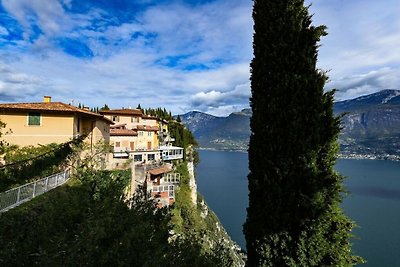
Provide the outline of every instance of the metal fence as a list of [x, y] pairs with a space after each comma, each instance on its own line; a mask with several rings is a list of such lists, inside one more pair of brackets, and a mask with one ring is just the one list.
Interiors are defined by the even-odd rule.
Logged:
[[63, 184], [69, 179], [70, 175], [70, 170], [68, 169], [63, 172], [55, 174], [15, 188], [11, 189], [0, 194], [0, 213], [4, 212], [21, 204], [37, 196], [42, 194]]

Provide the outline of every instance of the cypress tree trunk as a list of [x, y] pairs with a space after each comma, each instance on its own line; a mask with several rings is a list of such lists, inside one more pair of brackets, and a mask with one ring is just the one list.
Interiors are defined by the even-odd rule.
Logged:
[[247, 219], [244, 228], [247, 244], [248, 259], [247, 266], [350, 266], [361, 259], [351, 255], [349, 239], [354, 225], [343, 213], [340, 207], [343, 177], [333, 170], [338, 150], [337, 139], [340, 129], [340, 120], [333, 116], [333, 92], [324, 93], [323, 89], [327, 78], [326, 74], [316, 68], [318, 44], [321, 36], [325, 35], [325, 26], [315, 27], [311, 25], [311, 17], [302, 0], [254, 0], [253, 18], [255, 31], [253, 44], [254, 58], [251, 64], [251, 85], [252, 89], [251, 106], [253, 114], [251, 121], [251, 133], [249, 152], [249, 204]]

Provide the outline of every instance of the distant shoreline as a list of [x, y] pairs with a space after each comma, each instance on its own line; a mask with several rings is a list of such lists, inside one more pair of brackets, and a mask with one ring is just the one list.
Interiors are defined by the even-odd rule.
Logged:
[[[392, 155], [388, 154], [380, 155], [360, 154], [339, 154], [338, 157], [340, 159], [359, 159], [380, 160], [400, 161], [400, 155]], [[199, 147], [198, 150], [207, 151], [212, 151], [231, 152], [235, 152], [248, 153], [248, 151], [247, 150], [239, 149], [221, 149], [211, 148]]]

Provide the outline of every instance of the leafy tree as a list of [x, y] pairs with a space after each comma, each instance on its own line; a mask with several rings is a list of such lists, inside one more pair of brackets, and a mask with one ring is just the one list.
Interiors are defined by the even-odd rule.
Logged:
[[254, 58], [251, 64], [251, 86], [252, 90], [251, 105], [253, 113], [251, 120], [251, 134], [249, 150], [249, 204], [244, 231], [247, 243], [248, 261], [246, 266], [351, 266], [361, 259], [351, 255], [350, 232], [354, 225], [343, 213], [340, 207], [343, 189], [342, 185], [343, 177], [333, 170], [338, 150], [337, 139], [340, 129], [340, 119], [333, 116], [333, 92], [324, 93], [323, 89], [327, 78], [324, 72], [316, 69], [318, 42], [325, 33], [326, 26], [312, 26], [311, 18], [303, 0], [254, 0], [253, 18], [254, 22]]
[[110, 110], [109, 106], [106, 104], [101, 108], [99, 109], [101, 110]]
[[[0, 154], [3, 154], [4, 152], [4, 150], [7, 144], [4, 140], [0, 139]], [[4, 133], [2, 131], [6, 126], [6, 124], [0, 120], [0, 138], [2, 137]]]

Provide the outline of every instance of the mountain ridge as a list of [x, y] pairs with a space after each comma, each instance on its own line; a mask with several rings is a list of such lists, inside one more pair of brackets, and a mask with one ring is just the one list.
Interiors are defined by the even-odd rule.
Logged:
[[[335, 115], [342, 116], [342, 130], [339, 137], [340, 153], [346, 157], [355, 157], [386, 158], [400, 157], [400, 90], [394, 89], [386, 89], [375, 93], [358, 97], [353, 99], [339, 101], [334, 103], [334, 111]], [[249, 123], [251, 115], [251, 109], [247, 108], [237, 112], [234, 112], [225, 117], [220, 117], [197, 111], [190, 112], [180, 115], [182, 122], [191, 130], [198, 141], [201, 148], [220, 150], [246, 150], [251, 132]]]

